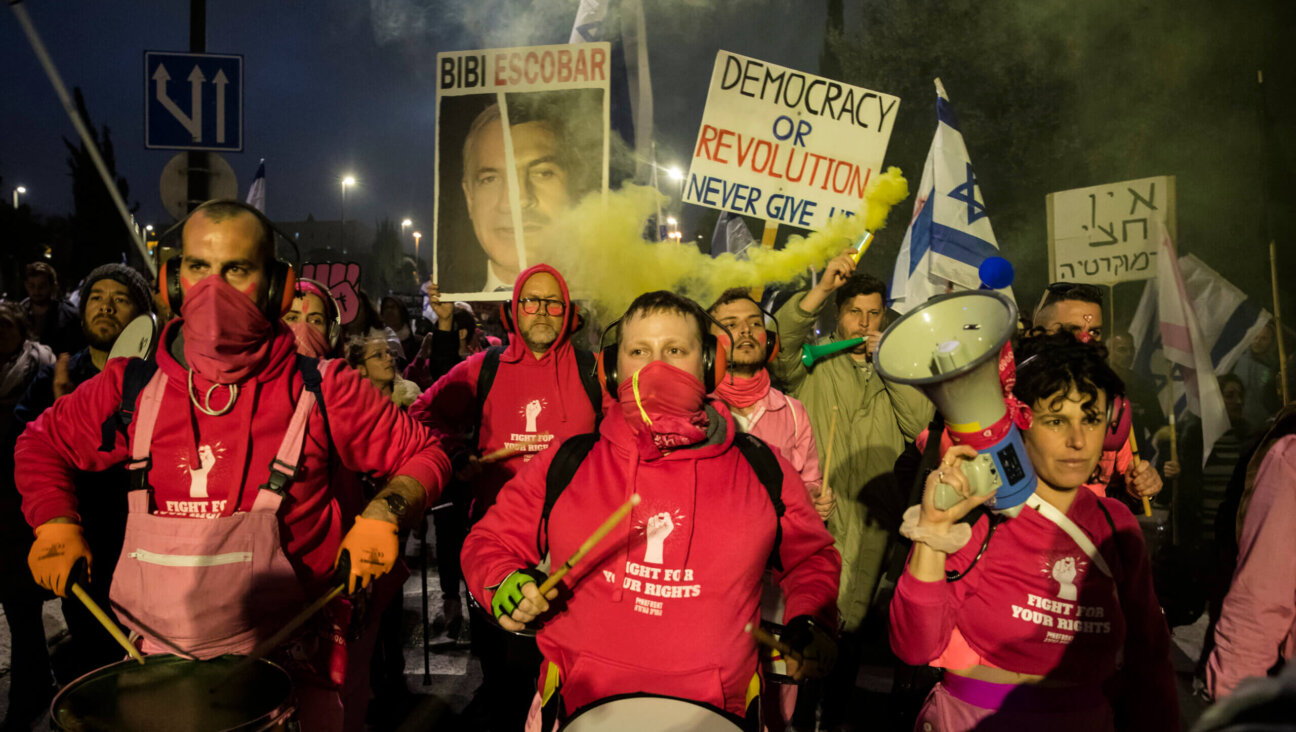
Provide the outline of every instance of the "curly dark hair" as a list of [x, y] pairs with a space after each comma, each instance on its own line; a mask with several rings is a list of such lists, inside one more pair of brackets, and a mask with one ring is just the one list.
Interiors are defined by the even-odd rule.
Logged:
[[1114, 397], [1125, 393], [1124, 383], [1106, 362], [1107, 350], [1099, 343], [1084, 343], [1068, 332], [1047, 334], [1037, 327], [1022, 337], [1014, 349], [1017, 373], [1013, 394], [1024, 403], [1032, 407], [1041, 400], [1052, 399], [1047, 405], [1050, 409], [1058, 410], [1073, 387], [1083, 398], [1081, 406], [1087, 416], [1099, 416], [1096, 404], [1100, 390], [1105, 393], [1108, 404]]

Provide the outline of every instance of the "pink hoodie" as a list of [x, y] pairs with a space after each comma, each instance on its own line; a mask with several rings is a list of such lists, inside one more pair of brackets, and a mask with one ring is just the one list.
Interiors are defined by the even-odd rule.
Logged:
[[1254, 489], [1239, 537], [1237, 566], [1215, 630], [1216, 645], [1208, 661], [1206, 686], [1216, 699], [1229, 695], [1244, 678], [1265, 675], [1278, 661], [1296, 659], [1296, 490], [1296, 435], [1289, 435], [1275, 442], [1261, 463], [1255, 478]]
[[486, 351], [462, 361], [430, 387], [410, 408], [410, 416], [428, 426], [453, 455], [467, 453], [482, 456], [506, 447], [521, 448], [520, 454], [485, 466], [474, 482], [473, 518], [479, 518], [493, 502], [500, 488], [541, 451], [572, 436], [594, 431], [595, 413], [579, 375], [578, 365], [569, 332], [574, 313], [565, 279], [550, 265], [538, 264], [521, 273], [515, 283], [511, 302], [515, 304], [527, 279], [540, 272], [547, 272], [557, 279], [567, 306], [558, 339], [539, 360], [526, 346], [517, 327], [516, 311], [509, 345], [501, 355], [499, 367], [480, 416], [481, 425], [478, 443], [469, 445], [478, 418], [476, 389]]
[[[620, 409], [609, 411], [597, 442], [552, 510], [547, 529], [553, 562], [562, 563], [610, 513], [637, 491], [643, 503], [563, 580], [566, 605], [543, 625], [536, 639], [545, 659], [559, 669], [565, 706], [570, 713], [601, 698], [639, 691], [700, 701], [739, 715], [745, 713], [748, 688], [758, 668], [756, 643], [744, 631], [745, 624], [758, 622], [761, 579], [774, 542], [776, 517], [768, 494], [733, 442], [734, 424], [726, 406], [712, 402], [726, 432], [718, 443], [676, 450], [655, 459], [642, 459]], [[513, 571], [538, 564], [537, 536], [551, 451], [544, 452], [505, 486], [496, 505], [469, 533], [461, 558], [470, 590], [489, 607], [493, 589]], [[780, 557], [784, 571], [775, 576], [787, 598], [786, 618], [807, 614], [834, 626], [841, 560], [796, 471], [781, 457], [784, 504]]]

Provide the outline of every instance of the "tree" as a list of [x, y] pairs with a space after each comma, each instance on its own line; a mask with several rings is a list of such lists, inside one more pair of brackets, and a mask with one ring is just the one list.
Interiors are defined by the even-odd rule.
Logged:
[[[112, 199], [83, 141], [75, 144], [64, 136], [63, 140], [69, 152], [67, 160], [72, 181], [74, 212], [71, 220], [70, 245], [56, 247], [53, 254], [54, 265], [59, 272], [61, 282], [71, 288], [95, 267], [106, 262], [120, 262], [124, 255], [131, 264], [142, 270], [147, 271]], [[132, 214], [139, 209], [139, 203], [129, 204], [129, 185], [125, 178], [117, 174], [114, 148], [109, 127], [105, 125], [98, 131], [92, 123], [80, 88], [75, 88], [74, 94], [77, 111], [87, 128], [123, 200], [128, 202]]]

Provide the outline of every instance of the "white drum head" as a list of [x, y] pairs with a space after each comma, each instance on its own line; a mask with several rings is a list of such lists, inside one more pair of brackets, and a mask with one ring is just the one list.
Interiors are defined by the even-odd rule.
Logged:
[[637, 696], [596, 703], [582, 710], [561, 728], [567, 732], [673, 732], [683, 730], [695, 732], [741, 732], [741, 728], [719, 713], [701, 704], [660, 696]]
[[125, 327], [116, 340], [109, 354], [109, 358], [129, 357], [135, 357], [147, 359], [152, 357], [156, 351], [158, 338], [158, 328], [155, 316], [150, 312], [137, 317]]

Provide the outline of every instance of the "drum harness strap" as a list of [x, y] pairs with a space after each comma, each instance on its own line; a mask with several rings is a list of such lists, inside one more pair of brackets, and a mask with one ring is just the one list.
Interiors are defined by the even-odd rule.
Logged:
[[[328, 443], [332, 443], [322, 391], [322, 368], [319, 360], [297, 354], [297, 365], [307, 395], [302, 398], [286, 432], [284, 441], [270, 464], [269, 479], [261, 487], [284, 497], [299, 469], [306, 422], [312, 407], [318, 406], [324, 422]], [[133, 358], [126, 364], [121, 385], [121, 401], [117, 410], [102, 423], [100, 452], [111, 452], [115, 447], [116, 435], [119, 431], [129, 442], [128, 428], [136, 417], [138, 400], [140, 410], [152, 411], [152, 414], [140, 414], [141, 422], [137, 429], [137, 436], [151, 442], [152, 428], [163, 390], [159, 388], [154, 395], [147, 388], [154, 379], [158, 368], [157, 361]], [[141, 456], [133, 456], [126, 466], [131, 476], [132, 490], [148, 490], [148, 473], [152, 466], [152, 457], [145, 445]], [[145, 404], [145, 400], [154, 400], [156, 404]]]
[[[536, 539], [539, 556], [547, 558], [549, 552], [547, 540], [549, 517], [557, 501], [597, 442], [599, 435], [595, 432], [571, 437], [558, 446], [546, 473], [546, 492]], [[767, 493], [776, 516], [774, 541], [768, 563], [777, 572], [783, 569], [779, 555], [782, 531], [781, 522], [786, 510], [782, 497], [783, 472], [771, 448], [758, 438], [747, 433], [737, 432], [734, 438], [734, 444], [751, 467]], [[559, 691], [561, 685], [560, 672], [556, 664], [547, 661], [541, 693], [542, 730], [552, 729], [556, 720], [565, 715]], [[761, 680], [758, 672], [753, 678], [747, 694], [749, 706], [754, 697], [759, 698]], [[549, 704], [555, 698], [558, 704]]]

